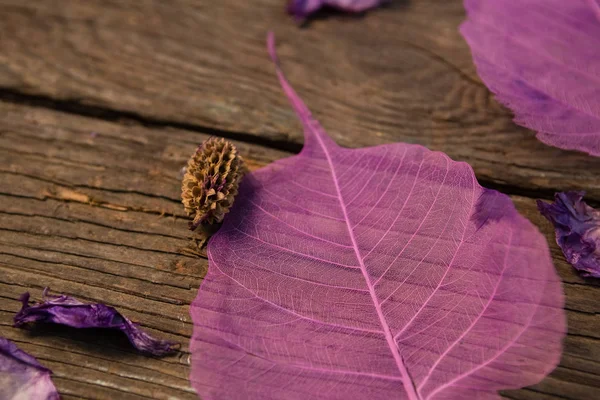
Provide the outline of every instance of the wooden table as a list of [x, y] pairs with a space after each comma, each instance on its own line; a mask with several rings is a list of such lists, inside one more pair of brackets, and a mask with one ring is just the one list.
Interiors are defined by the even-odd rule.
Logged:
[[[535, 139], [535, 133], [514, 125], [510, 113], [497, 103], [477, 76], [468, 48], [456, 29], [465, 16], [460, 0], [396, 0], [392, 6], [359, 17], [323, 15], [300, 28], [283, 12], [285, 0], [168, 0], [0, 0], [0, 335], [11, 339], [54, 371], [54, 381], [64, 398], [143, 399], [196, 399], [189, 383], [189, 338], [193, 329], [188, 310], [207, 269], [207, 260], [186, 253], [190, 235], [180, 199], [180, 169], [199, 143], [212, 134], [233, 139], [253, 170], [301, 149], [302, 131], [282, 93], [265, 49], [266, 32], [273, 29], [279, 42], [279, 55], [290, 80], [338, 144], [355, 147], [400, 141], [421, 144], [472, 164], [482, 185], [510, 194], [517, 206], [546, 235], [556, 267], [564, 283], [569, 330], [560, 367], [538, 385], [502, 394], [510, 399], [600, 399], [600, 283], [579, 277], [556, 246], [551, 225], [536, 212], [534, 198], [550, 199], [556, 190], [586, 189], [591, 205], [600, 202], [600, 159], [547, 147]], [[37, 300], [44, 286], [92, 302], [104, 302], [117, 307], [153, 334], [183, 342], [182, 352], [159, 360], [134, 353], [122, 336], [56, 327], [32, 332], [11, 327], [13, 315], [19, 308], [18, 295], [27, 290]]]

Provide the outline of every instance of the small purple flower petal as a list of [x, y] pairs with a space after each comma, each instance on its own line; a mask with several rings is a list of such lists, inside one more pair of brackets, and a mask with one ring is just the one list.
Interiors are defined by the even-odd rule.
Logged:
[[362, 12], [388, 2], [391, 0], [291, 0], [288, 4], [288, 12], [299, 19], [303, 19], [325, 6], [336, 8], [348, 12], [355, 13]]
[[58, 400], [60, 397], [50, 377], [51, 371], [40, 364], [35, 358], [21, 350], [10, 340], [0, 337], [0, 398], [8, 400], [17, 399]]
[[538, 200], [537, 205], [539, 210], [555, 227], [557, 244], [561, 247], [568, 262], [572, 264], [576, 269], [582, 271], [582, 276], [600, 278], [600, 211], [596, 210], [589, 206], [582, 200], [585, 193], [572, 191], [555, 194], [555, 203], [549, 204]]
[[179, 349], [179, 344], [164, 340], [155, 339], [143, 331], [136, 325], [113, 308], [104, 304], [86, 304], [66, 295], [54, 296], [46, 294], [49, 289], [45, 288], [43, 298], [43, 303], [29, 305], [29, 292], [24, 293], [20, 299], [23, 305], [21, 309], [14, 318], [15, 325], [20, 326], [26, 323], [33, 322], [55, 323], [77, 328], [103, 328], [119, 330], [125, 333], [131, 343], [137, 350], [157, 356], [162, 356]]
[[484, 188], [476, 204], [475, 211], [471, 217], [479, 229], [488, 224], [495, 221], [499, 221], [504, 218], [517, 214], [511, 199], [495, 190]]

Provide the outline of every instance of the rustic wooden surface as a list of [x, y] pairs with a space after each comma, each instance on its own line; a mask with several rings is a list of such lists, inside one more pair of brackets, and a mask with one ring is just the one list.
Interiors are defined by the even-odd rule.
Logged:
[[[551, 226], [536, 212], [534, 198], [550, 198], [555, 190], [587, 189], [593, 204], [600, 202], [600, 159], [539, 144], [534, 133], [512, 124], [510, 113], [497, 104], [478, 79], [467, 47], [456, 31], [464, 15], [460, 0], [396, 0], [393, 6], [358, 17], [323, 15], [300, 29], [283, 12], [283, 0], [238, 1], [160, 0], [35, 0], [0, 0], [0, 315], [0, 335], [11, 339], [54, 371], [54, 380], [64, 398], [141, 399], [196, 399], [187, 379], [189, 368], [188, 341], [193, 327], [187, 310], [208, 267], [205, 259], [188, 255], [189, 231], [179, 198], [179, 171], [197, 144], [213, 133], [234, 139], [253, 169], [299, 150], [302, 133], [277, 83], [263, 43], [268, 29], [277, 34], [280, 56], [290, 79], [334, 138], [343, 145], [356, 147], [398, 141], [420, 143], [472, 164], [481, 183], [511, 195], [519, 210], [538, 226], [548, 239], [556, 268], [564, 282], [569, 329], [561, 364], [547, 379], [532, 387], [502, 394], [511, 399], [596, 399], [600, 388], [600, 282], [580, 278], [562, 256], [554, 241]], [[29, 331], [11, 327], [21, 292], [28, 291], [38, 300], [44, 287], [84, 299], [116, 306], [155, 335], [183, 342], [181, 353], [161, 359], [136, 355], [121, 336], [98, 331], [77, 332], [63, 327]]]

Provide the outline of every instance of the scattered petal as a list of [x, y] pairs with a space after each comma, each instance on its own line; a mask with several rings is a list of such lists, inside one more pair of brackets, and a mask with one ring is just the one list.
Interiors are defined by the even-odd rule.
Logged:
[[582, 276], [600, 278], [600, 212], [587, 205], [583, 200], [584, 191], [576, 192], [555, 193], [555, 202], [551, 204], [537, 200], [538, 210], [555, 226], [556, 240], [561, 248], [568, 262], [572, 264], [577, 270], [582, 271]]
[[46, 294], [49, 288], [45, 288], [43, 296], [43, 303], [29, 305], [30, 296], [28, 291], [21, 296], [22, 308], [16, 315], [14, 319], [15, 325], [19, 326], [31, 322], [55, 323], [76, 328], [104, 328], [118, 330], [124, 332], [133, 346], [139, 351], [157, 356], [163, 356], [178, 349], [179, 344], [169, 341], [156, 339], [143, 331], [136, 325], [113, 308], [104, 304], [89, 304], [83, 303], [76, 299], [65, 295], [55, 296]]
[[11, 341], [0, 336], [0, 399], [7, 400], [24, 400], [28, 399], [41, 400], [57, 400], [60, 398], [56, 389], [50, 377], [51, 371], [40, 364], [35, 358], [21, 350]]
[[324, 6], [328, 6], [352, 13], [359, 13], [378, 6], [391, 0], [291, 0], [288, 4], [288, 12], [299, 19], [304, 19]]
[[546, 144], [564, 149], [576, 150], [600, 157], [600, 50], [600, 6], [596, 0], [464, 0], [468, 17], [460, 29], [470, 48], [480, 77], [497, 98], [515, 113], [515, 122], [538, 132], [536, 137]]
[[479, 229], [489, 223], [496, 221], [500, 221], [503, 217], [508, 217], [513, 207], [511, 199], [505, 195], [497, 191], [485, 188], [483, 190], [476, 204], [474, 212], [471, 219], [476, 223]]

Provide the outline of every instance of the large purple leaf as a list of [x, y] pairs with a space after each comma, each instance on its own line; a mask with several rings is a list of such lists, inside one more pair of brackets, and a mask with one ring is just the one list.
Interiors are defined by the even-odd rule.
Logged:
[[[236, 204], [219, 232], [208, 244], [210, 269], [190, 310], [195, 325], [192, 341], [192, 384], [204, 400], [219, 399], [473, 399], [498, 399], [498, 390], [537, 383], [558, 364], [565, 327], [561, 284], [553, 268], [546, 241], [536, 228], [516, 212], [509, 197], [480, 187], [470, 166], [417, 145], [397, 144], [352, 150], [338, 147], [312, 117], [277, 67], [279, 79], [305, 129], [305, 146], [299, 155], [278, 161], [244, 178]], [[270, 51], [275, 61], [274, 45], [270, 36]]]
[[482, 79], [499, 100], [513, 110], [516, 122], [538, 132], [537, 138], [547, 144], [561, 148], [583, 151], [595, 156], [600, 156], [600, 50], [600, 4], [595, 0], [464, 0], [468, 18], [460, 28], [471, 49], [478, 72]]

